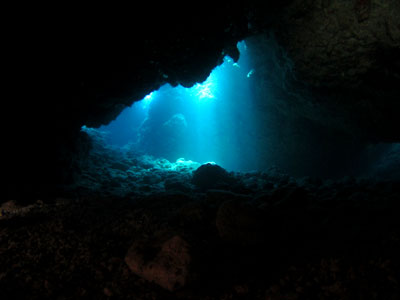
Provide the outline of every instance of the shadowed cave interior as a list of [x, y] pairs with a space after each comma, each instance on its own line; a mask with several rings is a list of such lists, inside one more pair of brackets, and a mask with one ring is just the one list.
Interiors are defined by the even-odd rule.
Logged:
[[22, 31], [23, 41], [34, 39], [36, 45], [20, 62], [23, 77], [16, 82], [30, 93], [28, 98], [18, 93], [15, 101], [5, 106], [15, 125], [5, 131], [7, 160], [4, 166], [6, 189], [0, 205], [0, 289], [6, 299], [356, 299], [398, 299], [400, 295], [400, 202], [400, 139], [398, 122], [400, 91], [400, 3], [396, 1], [295, 1], [261, 3], [257, 1], [200, 8], [198, 14], [188, 10], [184, 15], [168, 4], [152, 15], [153, 23], [121, 18], [113, 24], [103, 25], [102, 20], [91, 19], [95, 27], [85, 24], [87, 15], [77, 16], [76, 28], [64, 16], [52, 21], [54, 31]]

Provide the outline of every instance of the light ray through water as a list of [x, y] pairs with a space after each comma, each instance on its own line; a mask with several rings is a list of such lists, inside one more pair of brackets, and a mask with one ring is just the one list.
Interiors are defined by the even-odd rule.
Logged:
[[144, 153], [158, 157], [163, 157], [171, 161], [175, 161], [183, 158], [201, 163], [212, 161], [232, 170], [238, 169], [238, 162], [245, 156], [252, 156], [248, 153], [249, 143], [243, 133], [254, 130], [254, 123], [251, 116], [249, 101], [251, 97], [250, 83], [254, 72], [254, 67], [250, 63], [245, 42], [238, 42], [238, 48], [241, 54], [238, 62], [234, 62], [229, 56], [225, 57], [223, 64], [215, 68], [204, 82], [196, 84], [190, 88], [185, 88], [181, 86], [173, 87], [165, 85], [158, 90], [151, 93], [122, 112], [119, 117], [108, 125], [100, 127], [99, 130], [108, 132], [107, 142], [114, 145], [123, 146], [129, 144], [136, 149]]

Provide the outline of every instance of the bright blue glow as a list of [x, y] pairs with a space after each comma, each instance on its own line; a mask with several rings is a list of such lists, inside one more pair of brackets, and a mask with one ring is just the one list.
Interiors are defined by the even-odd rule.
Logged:
[[196, 95], [198, 98], [198, 100], [201, 100], [205, 98], [209, 99], [213, 99], [215, 97], [212, 90], [216, 83], [213, 80], [211, 75], [204, 84], [196, 84], [196, 86], [194, 88], [195, 92], [196, 90]]
[[184, 158], [180, 158], [176, 160], [176, 162], [171, 164], [171, 169], [176, 171], [180, 171], [184, 169], [193, 171], [197, 169], [197, 168], [201, 166], [201, 164], [197, 162], [195, 162], [191, 160], [185, 160]]
[[155, 91], [152, 92], [144, 97], [141, 101], [142, 103], [142, 108], [144, 109], [148, 109], [149, 106], [154, 97], [155, 93]]
[[224, 59], [224, 63], [230, 64], [234, 64], [232, 63], [234, 62], [232, 58], [228, 56], [225, 56]]
[[151, 93], [144, 97], [143, 101], [147, 102], [151, 102], [152, 98], [154, 92], [151, 92]]
[[110, 132], [108, 140], [110, 144], [122, 146], [130, 145], [140, 152], [157, 157], [168, 159], [176, 170], [197, 167], [199, 163], [216, 163], [228, 169], [238, 169], [245, 156], [251, 157], [248, 149], [255, 149], [241, 135], [253, 132], [251, 116], [249, 109], [251, 102], [250, 79], [255, 73], [255, 67], [250, 65], [246, 45], [243, 41], [237, 45], [241, 53], [239, 61], [235, 62], [231, 57], [226, 56], [222, 64], [214, 69], [205, 81], [196, 84], [190, 88], [185, 88], [181, 86], [173, 87], [167, 84], [149, 94], [122, 112], [118, 118], [107, 126], [101, 126], [101, 130]]
[[[276, 65], [276, 44], [260, 48], [250, 39], [247, 46], [245, 42], [239, 42], [237, 46], [240, 53], [240, 59], [236, 62], [229, 56], [224, 57], [222, 64], [214, 69], [206, 80], [186, 89], [181, 86], [173, 87], [166, 84], [126, 109], [109, 125], [94, 129], [83, 126], [82, 130], [101, 141], [105, 140], [112, 147], [120, 147], [129, 154], [146, 157], [150, 160], [166, 161], [157, 165], [161, 168], [168, 168], [175, 171], [194, 170], [204, 163], [218, 164], [229, 170], [240, 171], [269, 169], [272, 165], [287, 171], [293, 170], [299, 175], [317, 175], [340, 171], [340, 166], [336, 170], [336, 164], [340, 165], [340, 160], [346, 159], [352, 171], [354, 166], [360, 165], [359, 157], [370, 160], [377, 155], [382, 155], [377, 163], [368, 170], [367, 176], [398, 180], [400, 176], [400, 146], [378, 145], [361, 153], [356, 151], [358, 146], [347, 140], [338, 145], [336, 137], [328, 144], [319, 127], [315, 136], [311, 132], [315, 125], [288, 111], [283, 97], [287, 97], [280, 87], [276, 89], [280, 76], [273, 76], [283, 71]], [[250, 53], [257, 53], [257, 63], [252, 62]], [[272, 76], [265, 73], [269, 70], [273, 71]], [[168, 75], [160, 74], [164, 79], [168, 79]], [[327, 137], [333, 133], [329, 128]], [[318, 164], [323, 166], [323, 170], [319, 170]], [[329, 149], [327, 145], [333, 145], [333, 149]], [[352, 157], [356, 152], [358, 157]]]
[[253, 75], [254, 71], [254, 69], [252, 69], [248, 72], [247, 77], [248, 78], [249, 78]]
[[237, 47], [240, 53], [245, 53], [247, 50], [247, 45], [245, 41], [243, 41], [245, 40], [241, 41], [237, 43]]

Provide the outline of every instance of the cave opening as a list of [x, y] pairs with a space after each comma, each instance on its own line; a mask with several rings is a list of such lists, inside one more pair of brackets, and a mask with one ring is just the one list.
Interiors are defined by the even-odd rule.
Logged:
[[[16, 57], [5, 56], [13, 67], [6, 77], [16, 81], [10, 97], [4, 100], [3, 115], [11, 118], [4, 128], [5, 166], [2, 170], [6, 188], [0, 200], [0, 290], [4, 299], [179, 299], [183, 300], [256, 299], [399, 299], [400, 265], [400, 137], [398, 127], [400, 108], [400, 4], [399, 0], [379, 1], [252, 1], [230, 2], [219, 10], [216, 4], [199, 6], [166, 4], [164, 9], [152, 2], [148, 11], [137, 5], [134, 12], [147, 18], [142, 23], [129, 8], [123, 26], [118, 26], [105, 14], [96, 14], [93, 7], [83, 18], [91, 27], [80, 26], [72, 12], [62, 22], [64, 30], [59, 30], [52, 21], [29, 11], [33, 19], [19, 27], [25, 32], [32, 28], [32, 38], [10, 32], [20, 43], [5, 43], [18, 48]], [[47, 31], [32, 25], [38, 20], [55, 32], [37, 39]], [[60, 19], [54, 9], [42, 11], [53, 19]], [[102, 22], [90, 22], [94, 14]]]
[[[338, 179], [346, 176], [366, 178], [395, 179], [400, 177], [398, 172], [399, 158], [398, 144], [386, 143], [376, 143], [363, 139], [361, 134], [342, 127], [336, 120], [332, 123], [324, 111], [307, 99], [303, 88], [301, 97], [297, 93], [296, 79], [290, 80], [293, 75], [292, 61], [281, 50], [273, 36], [257, 35], [237, 43], [237, 48], [240, 54], [236, 61], [228, 55], [215, 67], [204, 82], [196, 83], [191, 88], [178, 85], [165, 84], [123, 110], [116, 119], [95, 129], [82, 126], [82, 130], [92, 136], [101, 137], [104, 146], [116, 150], [134, 153], [138, 157], [146, 156], [146, 160], [166, 159], [172, 166], [182, 164], [196, 166], [209, 162], [215, 163], [230, 171], [240, 172], [277, 170], [290, 176], [303, 177], [308, 176], [329, 179]], [[162, 76], [166, 81], [170, 75], [164, 73]], [[340, 119], [342, 112], [333, 118]]]
[[[188, 161], [201, 163], [213, 162], [231, 171], [248, 171], [252, 169], [258, 169], [256, 159], [257, 144], [256, 135], [257, 127], [254, 119], [255, 111], [253, 89], [253, 76], [256, 71], [251, 61], [245, 40], [236, 44], [241, 56], [236, 62], [229, 56], [225, 56], [222, 63], [213, 70], [205, 81], [188, 88], [179, 85], [174, 87], [169, 84], [164, 85], [128, 107], [112, 122], [97, 129], [99, 134], [103, 134], [105, 143], [111, 147], [118, 147], [135, 151], [140, 154], [166, 159], [171, 162]], [[95, 131], [84, 126], [82, 130], [90, 133]]]

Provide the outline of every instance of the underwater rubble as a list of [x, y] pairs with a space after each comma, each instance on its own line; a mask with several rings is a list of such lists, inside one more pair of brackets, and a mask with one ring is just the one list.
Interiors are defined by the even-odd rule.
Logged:
[[75, 184], [66, 187], [64, 196], [51, 201], [34, 200], [27, 208], [11, 200], [1, 206], [0, 225], [0, 290], [5, 299], [222, 299], [372, 299], [400, 299], [400, 217], [400, 183], [395, 181], [379, 181], [347, 177], [340, 180], [323, 180], [311, 178], [294, 178], [275, 169], [262, 172], [229, 172], [212, 163], [202, 165], [182, 158], [174, 162], [137, 153], [131, 146], [120, 149], [104, 146], [100, 134], [92, 132], [93, 145]]

